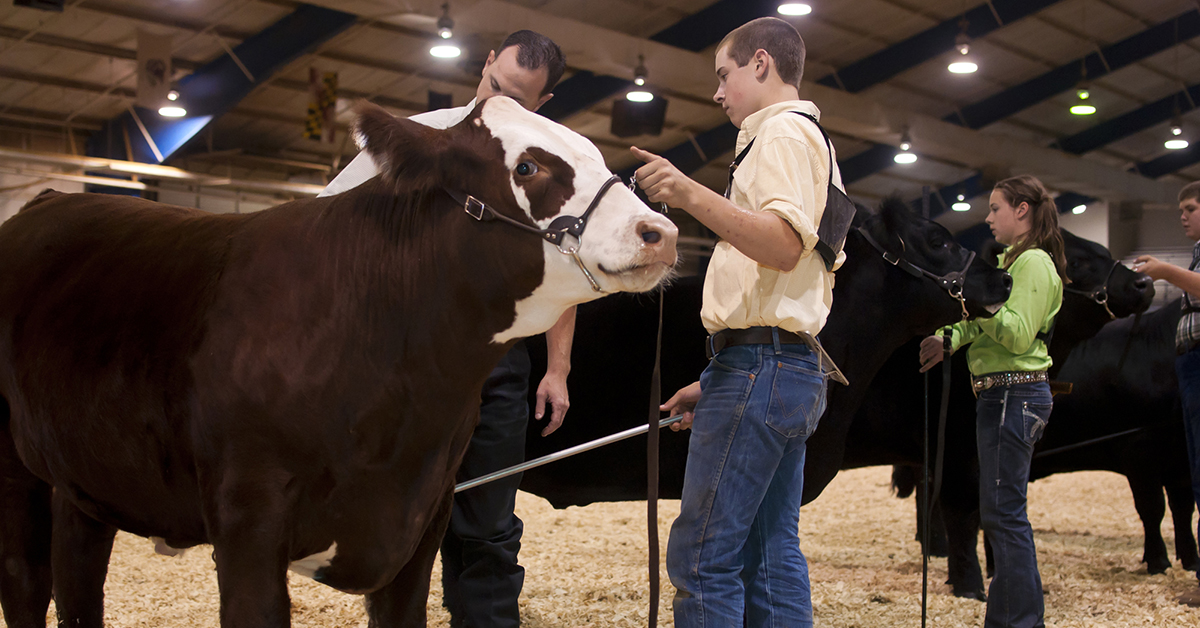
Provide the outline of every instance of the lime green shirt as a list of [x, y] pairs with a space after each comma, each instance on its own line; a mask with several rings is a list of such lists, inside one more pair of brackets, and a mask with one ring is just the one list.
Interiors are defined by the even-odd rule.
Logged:
[[[961, 322], [951, 326], [953, 351], [969, 343], [968, 358], [969, 370], [974, 375], [1007, 371], [1036, 371], [1048, 369], [1052, 363], [1045, 343], [1036, 338], [1039, 331], [1048, 331], [1062, 304], [1062, 281], [1049, 254], [1039, 248], [1032, 248], [1020, 255], [1007, 269], [1013, 280], [1012, 291], [1007, 301], [992, 318], [982, 318]], [[1000, 258], [1001, 268], [1012, 247], [1008, 247]]]

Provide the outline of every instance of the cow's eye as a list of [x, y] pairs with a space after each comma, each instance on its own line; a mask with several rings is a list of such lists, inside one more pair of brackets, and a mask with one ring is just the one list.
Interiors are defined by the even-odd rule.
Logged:
[[539, 170], [535, 163], [529, 161], [525, 161], [518, 164], [514, 170], [517, 175], [522, 176], [530, 176], [534, 174]]

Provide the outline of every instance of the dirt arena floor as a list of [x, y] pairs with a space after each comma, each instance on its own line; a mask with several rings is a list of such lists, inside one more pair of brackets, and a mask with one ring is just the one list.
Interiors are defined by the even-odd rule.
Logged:
[[[1195, 575], [1176, 566], [1164, 575], [1148, 576], [1141, 562], [1142, 533], [1124, 478], [1109, 473], [1076, 473], [1043, 479], [1030, 487], [1030, 518], [1034, 527], [1046, 597], [1047, 625], [1060, 628], [1107, 627], [1200, 627], [1200, 611], [1176, 605], [1174, 597], [1196, 585]], [[920, 625], [921, 557], [913, 535], [913, 500], [894, 499], [889, 492], [890, 469], [879, 467], [842, 473], [817, 501], [801, 512], [801, 545], [810, 562], [817, 627], [828, 628], [865, 628]], [[528, 571], [521, 606], [526, 628], [636, 627], [646, 625], [645, 504], [641, 502], [606, 504], [555, 511], [542, 499], [521, 493], [517, 510], [527, 524], [522, 559]], [[217, 586], [209, 549], [201, 546], [176, 559], [154, 555], [150, 541], [122, 534], [118, 536], [107, 587], [106, 625], [116, 627], [218, 627]], [[291, 573], [293, 625], [304, 627], [366, 626], [361, 597], [342, 594]], [[945, 584], [945, 558], [931, 561], [930, 627], [981, 627], [985, 605], [953, 597]], [[448, 627], [448, 616], [440, 606], [439, 572], [436, 568], [429, 606], [430, 626]], [[659, 626], [672, 626], [670, 600], [673, 592], [664, 572]], [[665, 501], [660, 506], [660, 529], [664, 541], [679, 502]], [[1162, 527], [1169, 547], [1173, 547], [1173, 531], [1168, 517]]]

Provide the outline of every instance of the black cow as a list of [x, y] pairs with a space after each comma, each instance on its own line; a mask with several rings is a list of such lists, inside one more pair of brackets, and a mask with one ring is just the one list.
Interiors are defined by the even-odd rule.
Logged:
[[[895, 347], [915, 334], [927, 333], [941, 325], [961, 319], [964, 307], [973, 315], [989, 315], [1006, 298], [1012, 282], [1009, 276], [976, 258], [967, 268], [967, 254], [941, 225], [912, 215], [899, 200], [886, 202], [877, 216], [862, 207], [846, 242], [847, 262], [837, 273], [832, 309], [820, 340], [851, 383], [848, 387], [830, 383], [827, 409], [810, 441], [809, 452], [844, 440], [853, 412], [871, 377]], [[572, 393], [572, 409], [562, 428], [544, 439], [531, 430], [527, 438], [527, 457], [535, 457], [646, 422], [657, 304], [648, 297], [614, 297], [579, 308], [580, 325], [594, 329], [577, 337], [569, 383]], [[548, 499], [555, 507], [645, 498], [644, 440], [632, 439], [526, 472], [521, 488]], [[701, 279], [697, 277], [672, 286], [666, 291], [662, 378], [665, 395], [696, 380], [707, 362], [704, 357], [705, 331], [699, 321]], [[664, 432], [661, 444], [661, 496], [679, 498], [686, 457], [688, 432]], [[909, 263], [940, 276], [966, 270], [965, 306], [933, 280], [903, 265]], [[806, 467], [806, 480], [824, 487], [839, 469]], [[887, 260], [864, 234], [887, 249], [889, 258], [903, 260], [900, 266]]]
[[[598, 151], [585, 139], [503, 98], [492, 98], [452, 130], [437, 131], [364, 105], [357, 128], [383, 175], [341, 195], [293, 202], [253, 215], [213, 215], [121, 196], [43, 194], [0, 228], [0, 596], [9, 628], [43, 627], [52, 588], [61, 626], [100, 626], [107, 561], [116, 529], [162, 538], [172, 547], [213, 544], [223, 627], [290, 625], [286, 572], [289, 568], [343, 591], [366, 594], [371, 626], [424, 626], [431, 566], [449, 515], [454, 476], [477, 418], [480, 389], [489, 371], [517, 338], [546, 330], [568, 306], [595, 298], [593, 279], [603, 291], [651, 289], [675, 262], [675, 227], [611, 179]], [[577, 256], [563, 255], [540, 231], [561, 215], [581, 216], [594, 198], [599, 202], [580, 238], [566, 237]], [[462, 191], [480, 202], [451, 200]]]
[[[966, 351], [960, 351], [951, 359], [952, 385], [946, 431], [942, 489], [938, 498], [947, 540], [949, 583], [957, 596], [984, 599], [984, 585], [976, 551], [978, 535], [978, 481], [974, 419], [975, 399], [967, 384], [970, 376], [966, 363]], [[1072, 349], [1101, 330], [1112, 316], [1124, 317], [1145, 311], [1154, 295], [1151, 280], [1118, 264], [1104, 247], [1064, 231], [1069, 279], [1049, 350], [1054, 361], [1051, 378], [1065, 379], [1060, 373]], [[863, 404], [853, 426], [845, 466], [856, 467], [883, 464], [920, 465], [922, 461], [924, 376], [916, 371], [918, 337], [896, 352], [877, 376], [868, 400]], [[1076, 395], [1056, 397], [1051, 423], [1037, 450], [1044, 450], [1052, 438], [1072, 437], [1078, 431], [1068, 419], [1060, 419], [1059, 405]], [[1096, 452], [1083, 450], [1070, 460], [1080, 465], [1076, 470], [1095, 468], [1095, 462], [1084, 464], [1078, 458], [1096, 458]], [[934, 373], [930, 385], [930, 399], [940, 399], [942, 378]], [[1153, 537], [1147, 536], [1147, 554], [1152, 556]], [[911, 491], [911, 485], [899, 487], [901, 496]], [[910, 474], [904, 478], [912, 482], [920, 474]], [[1106, 428], [1113, 424], [1097, 420]], [[1161, 510], [1154, 524], [1161, 520]]]
[[1144, 559], [1149, 573], [1162, 573], [1171, 566], [1159, 526], [1164, 515], [1163, 492], [1169, 500], [1175, 533], [1175, 555], [1185, 569], [1194, 570], [1200, 565], [1192, 524], [1194, 504], [1174, 362], [1174, 332], [1181, 313], [1179, 301], [1174, 301], [1136, 321], [1116, 321], [1104, 327], [1096, 337], [1075, 347], [1059, 372], [1058, 379], [1074, 382], [1073, 394], [1056, 397], [1055, 407], [1043, 437], [1035, 450], [1030, 477], [1036, 479], [1060, 472], [1083, 470], [1104, 470], [1126, 475], [1145, 534]]

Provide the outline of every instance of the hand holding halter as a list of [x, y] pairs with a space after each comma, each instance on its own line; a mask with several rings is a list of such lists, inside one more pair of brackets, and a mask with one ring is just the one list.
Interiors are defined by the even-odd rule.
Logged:
[[[637, 187], [637, 176], [635, 171], [629, 182], [628, 186], [630, 190], [636, 193]], [[660, 213], [667, 215], [668, 213], [668, 208], [667, 203], [663, 202], [659, 204], [661, 205]]]

